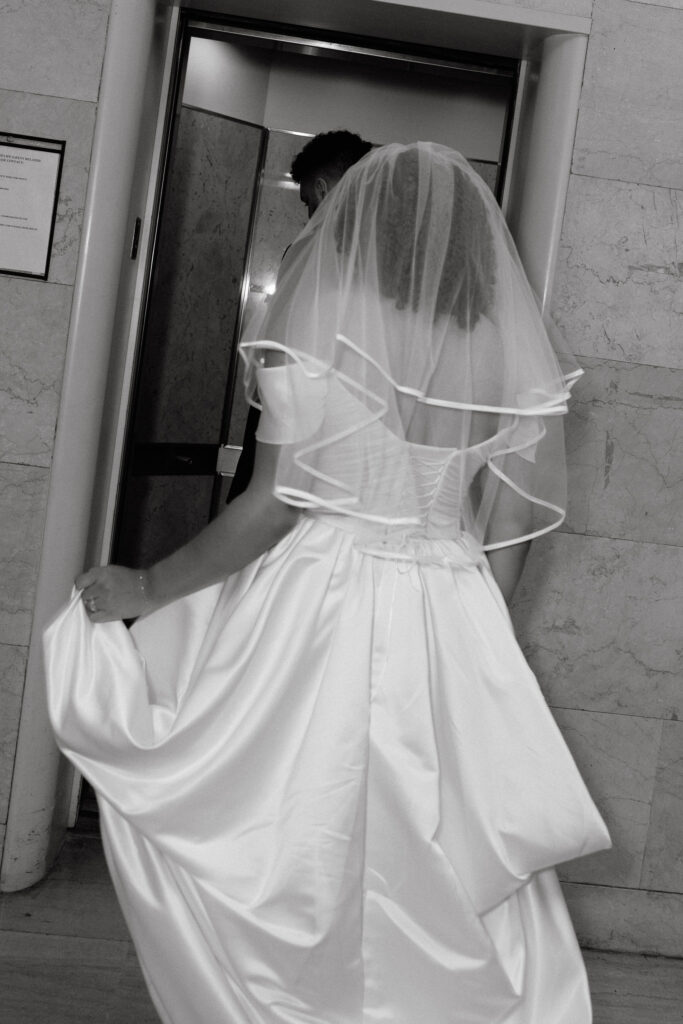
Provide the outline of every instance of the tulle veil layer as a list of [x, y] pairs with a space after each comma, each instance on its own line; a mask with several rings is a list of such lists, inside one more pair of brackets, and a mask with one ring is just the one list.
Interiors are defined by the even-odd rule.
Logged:
[[280, 445], [275, 493], [291, 504], [407, 527], [425, 528], [437, 481], [415, 472], [416, 454], [432, 449], [448, 456], [450, 478], [457, 477], [459, 528], [489, 550], [542, 534], [563, 521], [566, 503], [564, 444], [561, 419], [578, 369], [560, 365], [501, 212], [490, 190], [459, 153], [432, 143], [386, 145], [373, 151], [347, 172], [292, 245], [283, 260], [276, 291], [246, 329], [241, 345], [248, 402], [263, 408], [258, 440]]

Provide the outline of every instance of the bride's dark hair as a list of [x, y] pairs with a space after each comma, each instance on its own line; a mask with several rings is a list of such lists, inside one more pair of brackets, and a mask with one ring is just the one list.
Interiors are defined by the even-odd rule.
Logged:
[[[493, 241], [484, 203], [477, 189], [457, 165], [451, 165], [452, 185], [448, 192], [439, 187], [439, 177], [433, 176], [426, 194], [419, 193], [419, 150], [412, 148], [398, 154], [389, 175], [371, 176], [372, 156], [363, 162], [354, 178], [355, 188], [349, 186], [347, 200], [341, 205], [335, 227], [339, 253], [348, 252], [352, 244], [351, 233], [363, 233], [364, 188], [372, 189], [378, 235], [373, 258], [376, 262], [377, 284], [382, 295], [393, 300], [397, 308], [417, 311], [424, 296], [425, 277], [429, 274], [434, 282], [434, 316], [452, 316], [461, 328], [472, 329], [489, 308], [494, 295], [495, 267]], [[447, 242], [437, 263], [425, 240], [435, 231], [448, 232]], [[368, 282], [368, 265], [355, 269]]]

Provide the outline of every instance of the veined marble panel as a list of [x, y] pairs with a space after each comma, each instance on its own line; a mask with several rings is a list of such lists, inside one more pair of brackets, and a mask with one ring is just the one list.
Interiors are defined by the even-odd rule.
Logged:
[[567, 526], [573, 532], [683, 546], [683, 370], [583, 358], [582, 363], [586, 372], [574, 389], [567, 426], [567, 455], [569, 475], [569, 504]]
[[561, 13], [569, 16], [590, 17], [592, 13], [593, 0], [493, 0], [493, 2], [502, 6], [512, 6], [524, 9], [536, 10]]
[[669, 719], [683, 716], [683, 687], [681, 681], [680, 628], [683, 618], [683, 548], [575, 535], [557, 532], [535, 542], [512, 607], [519, 640], [551, 706]]
[[573, 159], [573, 171], [598, 177], [679, 188], [683, 187], [683, 164], [679, 141], [683, 135], [683, 77], [680, 73], [683, 12], [653, 3], [643, 4], [622, 0], [595, 0]]
[[[553, 299], [553, 312], [575, 353], [663, 366], [683, 368], [683, 191], [572, 175], [569, 184]], [[683, 13], [680, 28], [683, 37]]]
[[650, 819], [650, 826], [645, 854], [641, 883], [642, 888], [683, 893], [683, 722], [663, 722], [662, 740]]
[[162, 217], [156, 269], [145, 341], [135, 427], [137, 440], [218, 444], [240, 298], [261, 133], [260, 129], [221, 116], [185, 107], [181, 112], [177, 142]]
[[27, 648], [0, 644], [0, 821], [6, 822], [16, 745], [27, 658]]
[[559, 874], [563, 880], [634, 887], [639, 884], [648, 829], [650, 805], [654, 789], [662, 723], [653, 719], [570, 710], [554, 710], [554, 715], [587, 785], [607, 824], [614, 848], [560, 865]]
[[14, 0], [2, 5], [2, 31], [0, 35], [0, 88], [39, 94], [97, 101], [111, 0]]
[[0, 323], [0, 461], [48, 467], [51, 461], [72, 297], [72, 288], [40, 281], [0, 276], [0, 303], [3, 313]]
[[587, 969], [595, 1019], [600, 1024], [680, 1024], [683, 999], [683, 962], [677, 959], [618, 953], [609, 953], [586, 950], [583, 955]]
[[0, 577], [3, 583], [0, 593], [0, 643], [25, 646], [29, 642], [35, 584], [43, 532], [49, 473], [46, 469], [0, 463]]
[[619, 950], [654, 954], [670, 957], [683, 957], [683, 896], [679, 894], [652, 892], [608, 886], [565, 883], [561, 886], [581, 945], [592, 949]]
[[[63, 284], [74, 284], [75, 278], [96, 111], [96, 103], [4, 90], [0, 90], [0, 131], [44, 138], [62, 140], [66, 143], [48, 281]], [[53, 45], [53, 41], [46, 38], [47, 45]], [[53, 4], [56, 9], [61, 4]]]
[[657, 6], [668, 7], [678, 9], [683, 9], [683, 0], [628, 0], [629, 3], [648, 4], [652, 4]]

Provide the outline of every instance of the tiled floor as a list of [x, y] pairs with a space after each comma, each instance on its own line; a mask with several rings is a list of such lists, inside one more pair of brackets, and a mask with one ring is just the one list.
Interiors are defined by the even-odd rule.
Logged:
[[[44, 882], [21, 893], [0, 895], [0, 1019], [3, 1024], [159, 1024], [148, 997], [107, 873], [98, 836], [71, 836], [64, 848], [55, 868]], [[592, 986], [596, 1024], [683, 1024], [683, 961], [635, 955], [586, 951], [585, 955]]]
[[0, 1021], [4, 1024], [160, 1024], [148, 996], [133, 949], [110, 882], [98, 836], [73, 836], [69, 838], [53, 871], [43, 882], [23, 892], [0, 895]]

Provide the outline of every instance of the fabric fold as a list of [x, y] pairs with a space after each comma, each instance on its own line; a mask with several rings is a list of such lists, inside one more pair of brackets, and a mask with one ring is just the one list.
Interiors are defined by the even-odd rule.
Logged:
[[[76, 595], [45, 636], [50, 711], [59, 743], [98, 791], [108, 858], [123, 908], [163, 1020], [173, 1024], [213, 1024], [219, 1012], [236, 1024], [365, 1024], [373, 1022], [448, 1024], [456, 1004], [459, 1024], [547, 1024], [553, 995], [543, 986], [544, 935], [549, 929], [567, 959], [556, 980], [574, 991], [569, 1006], [586, 1006], [579, 955], [560, 894], [550, 897], [540, 868], [606, 845], [606, 832], [515, 642], [509, 620], [477, 547], [436, 538], [403, 547], [404, 560], [389, 558], [392, 538], [381, 532], [382, 555], [374, 554], [366, 523], [358, 534], [320, 516], [303, 516], [291, 534], [248, 570], [138, 622], [130, 633], [121, 624], [91, 625]], [[529, 990], [529, 963], [541, 977]], [[566, 1024], [589, 1023], [582, 1010]], [[537, 1004], [531, 1016], [526, 999], [531, 990]]]

